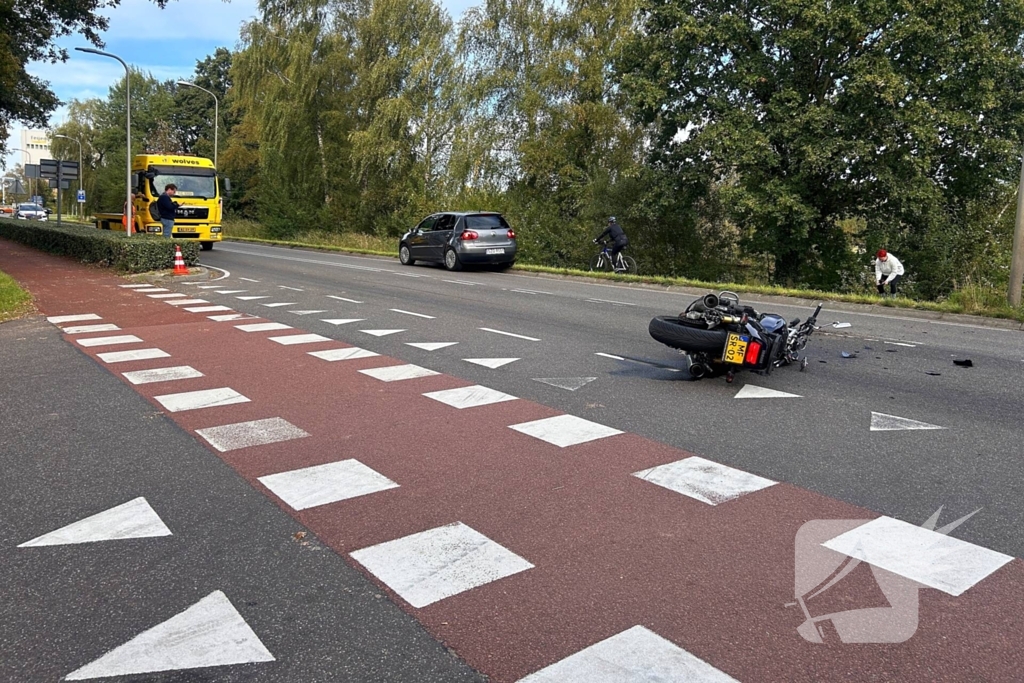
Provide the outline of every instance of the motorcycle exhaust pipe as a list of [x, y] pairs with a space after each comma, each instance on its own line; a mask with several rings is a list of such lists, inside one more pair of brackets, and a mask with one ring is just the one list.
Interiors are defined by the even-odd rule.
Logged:
[[720, 305], [720, 300], [718, 296], [712, 293], [709, 293], [704, 296], [702, 300], [703, 305], [708, 309], [712, 309]]
[[696, 379], [700, 379], [706, 376], [708, 370], [707, 366], [701, 363], [692, 363], [689, 369], [691, 376]]

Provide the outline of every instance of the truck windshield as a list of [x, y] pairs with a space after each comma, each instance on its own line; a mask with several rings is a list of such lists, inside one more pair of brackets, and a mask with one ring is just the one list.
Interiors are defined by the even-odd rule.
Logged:
[[161, 173], [150, 181], [152, 196], [157, 196], [163, 192], [166, 185], [173, 184], [177, 186], [177, 196], [201, 199], [211, 199], [217, 196], [216, 180], [215, 176], [181, 175]]

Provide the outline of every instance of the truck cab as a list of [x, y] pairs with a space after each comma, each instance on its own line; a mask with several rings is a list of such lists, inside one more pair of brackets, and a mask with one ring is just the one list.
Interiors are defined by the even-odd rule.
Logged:
[[[222, 240], [222, 201], [216, 168], [211, 160], [199, 157], [180, 155], [141, 154], [134, 157], [132, 169], [134, 232], [160, 234], [162, 230], [156, 203], [167, 184], [174, 184], [177, 188], [175, 199], [178, 204], [172, 236], [177, 239], [199, 241], [204, 250], [212, 249], [214, 243]], [[124, 230], [123, 213], [111, 214], [97, 213], [96, 226], [101, 229]], [[224, 178], [225, 191], [230, 189], [229, 181]]]

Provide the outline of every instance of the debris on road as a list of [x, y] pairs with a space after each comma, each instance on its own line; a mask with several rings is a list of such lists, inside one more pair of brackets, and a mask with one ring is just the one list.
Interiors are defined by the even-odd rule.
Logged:
[[848, 359], [853, 358], [857, 358], [857, 354], [855, 353], [851, 353], [846, 351], [842, 351], [841, 356]]
[[941, 376], [941, 373], [937, 372], [929, 371], [925, 371], [926, 376], [927, 375], [934, 376]]
[[840, 322], [836, 321], [838, 322], [833, 322], [831, 326], [836, 329], [840, 329], [852, 327], [852, 324], [847, 322]]
[[969, 359], [965, 359], [961, 360], [953, 360], [954, 365], [961, 367], [973, 367], [973, 362]]

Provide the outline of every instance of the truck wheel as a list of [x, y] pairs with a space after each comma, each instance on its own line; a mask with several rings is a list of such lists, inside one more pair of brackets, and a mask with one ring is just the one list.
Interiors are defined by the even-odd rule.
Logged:
[[205, 242], [201, 242], [201, 249], [204, 251], [211, 251], [213, 248], [213, 242], [211, 241], [203, 241]]

